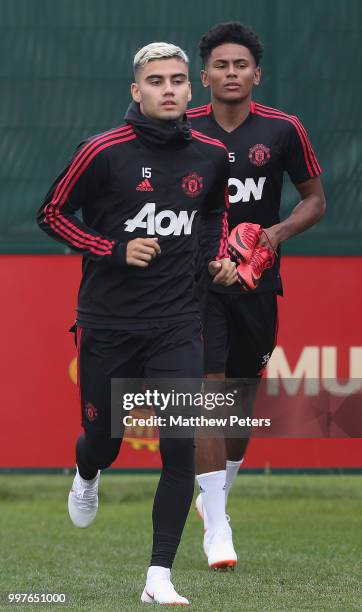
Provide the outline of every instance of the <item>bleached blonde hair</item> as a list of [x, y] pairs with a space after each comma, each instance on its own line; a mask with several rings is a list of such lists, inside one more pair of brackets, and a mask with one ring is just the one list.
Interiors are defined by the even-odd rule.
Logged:
[[179, 59], [188, 65], [189, 61], [187, 54], [179, 47], [171, 43], [159, 42], [153, 42], [141, 48], [136, 54], [133, 61], [133, 67], [135, 75], [139, 68], [145, 66], [150, 61], [161, 59], [166, 59], [175, 58]]

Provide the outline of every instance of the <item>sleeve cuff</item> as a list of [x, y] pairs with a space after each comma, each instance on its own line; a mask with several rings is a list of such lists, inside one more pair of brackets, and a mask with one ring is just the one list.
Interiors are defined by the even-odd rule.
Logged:
[[116, 242], [116, 243], [110, 256], [110, 261], [115, 264], [119, 266], [123, 267], [127, 266], [126, 260], [126, 256], [127, 242], [123, 243], [124, 242]]

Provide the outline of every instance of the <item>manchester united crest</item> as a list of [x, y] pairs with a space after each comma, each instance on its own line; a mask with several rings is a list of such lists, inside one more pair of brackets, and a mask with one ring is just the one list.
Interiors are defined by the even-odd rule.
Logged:
[[257, 144], [249, 149], [249, 154], [248, 156], [251, 163], [259, 167], [265, 165], [269, 162], [270, 158], [270, 148], [262, 144]]
[[95, 421], [98, 416], [98, 412], [95, 406], [89, 402], [86, 405], [85, 410], [86, 408], [86, 414], [88, 421], [92, 422]]
[[182, 178], [182, 188], [185, 194], [190, 197], [193, 198], [197, 197], [200, 193], [203, 187], [203, 178], [199, 176], [196, 172], [192, 172], [192, 173]]

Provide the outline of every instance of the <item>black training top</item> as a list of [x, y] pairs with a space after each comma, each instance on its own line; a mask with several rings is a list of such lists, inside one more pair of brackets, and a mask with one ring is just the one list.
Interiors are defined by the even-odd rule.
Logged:
[[[229, 226], [230, 230], [242, 222], [250, 222], [257, 223], [266, 228], [279, 222], [280, 203], [284, 172], [287, 172], [292, 182], [298, 184], [318, 176], [321, 170], [305, 130], [297, 117], [289, 115], [279, 110], [256, 103], [251, 101], [250, 112], [245, 121], [229, 134], [215, 120], [211, 104], [188, 110], [187, 114], [194, 128], [222, 141], [228, 147], [230, 164], [229, 195], [230, 203]], [[257, 292], [273, 290], [281, 291], [281, 282], [279, 272], [280, 258], [278, 257], [274, 266], [263, 273]], [[228, 288], [211, 284], [212, 290], [238, 294], [243, 291], [238, 283]]]
[[[126, 324], [148, 321], [189, 319], [198, 314], [198, 307], [194, 289], [197, 260], [198, 229], [208, 250], [207, 260], [225, 258], [228, 231], [227, 220], [227, 184], [229, 173], [227, 150], [219, 141], [193, 131], [185, 117], [181, 122], [151, 120], [140, 113], [139, 106], [132, 102], [127, 112], [125, 125], [88, 139], [79, 146], [70, 162], [52, 185], [38, 213], [38, 225], [54, 238], [83, 254], [83, 273], [78, 297], [77, 322], [84, 327], [120, 329]], [[139, 237], [158, 237], [162, 253], [154, 258], [147, 269], [125, 265], [126, 242]], [[82, 213], [82, 221], [76, 213], [80, 209]]]

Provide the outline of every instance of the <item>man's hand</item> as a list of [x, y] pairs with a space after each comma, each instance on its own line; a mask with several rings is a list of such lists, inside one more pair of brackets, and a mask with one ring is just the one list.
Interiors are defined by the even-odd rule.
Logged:
[[126, 261], [127, 265], [145, 268], [148, 267], [153, 258], [162, 252], [158, 243], [158, 238], [138, 238], [128, 242], [126, 250]]
[[236, 271], [236, 264], [228, 258], [225, 258], [220, 260], [210, 262], [208, 268], [210, 275], [214, 277], [213, 280], [213, 284], [221, 284], [225, 286], [231, 285], [237, 282], [238, 279]]

